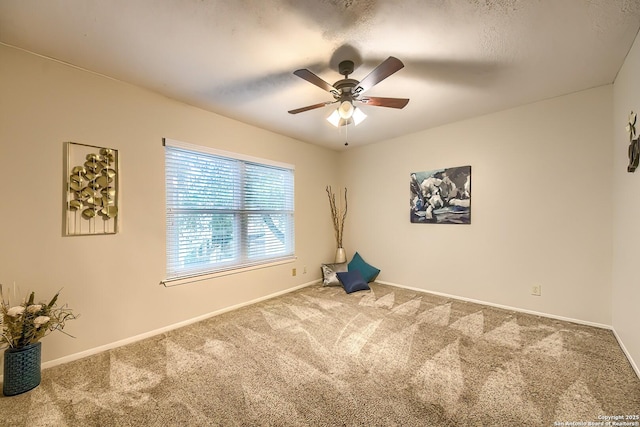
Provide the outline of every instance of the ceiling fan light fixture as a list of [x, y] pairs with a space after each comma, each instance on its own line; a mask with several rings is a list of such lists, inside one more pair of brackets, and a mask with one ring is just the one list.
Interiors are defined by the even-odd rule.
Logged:
[[327, 121], [333, 125], [333, 126], [338, 127], [340, 124], [341, 118], [337, 108], [336, 110], [333, 111], [329, 117], [327, 117]]
[[354, 108], [353, 104], [349, 101], [343, 101], [340, 105], [337, 110], [341, 118], [346, 119], [347, 119], [351, 118], [354, 112]]
[[352, 116], [353, 121], [356, 126], [367, 118], [367, 116], [361, 109], [357, 108], [354, 107], [354, 110]]
[[343, 118], [340, 113], [340, 108], [334, 110], [326, 120], [334, 126], [337, 127], [345, 126], [353, 123], [356, 126], [367, 118], [367, 115], [360, 109], [356, 107], [353, 107], [353, 112], [350, 118]]

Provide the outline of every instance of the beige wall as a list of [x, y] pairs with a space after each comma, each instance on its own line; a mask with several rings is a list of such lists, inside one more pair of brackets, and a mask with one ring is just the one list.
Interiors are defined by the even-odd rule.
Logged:
[[[334, 245], [325, 192], [326, 184], [337, 185], [337, 153], [262, 130], [185, 105], [132, 86], [0, 45], [0, 253], [0, 283], [10, 285], [15, 281], [23, 292], [34, 290], [45, 299], [62, 287], [61, 299], [82, 315], [66, 329], [76, 340], [57, 333], [45, 338], [42, 360], [47, 361], [112, 343], [312, 281], [320, 278], [319, 264], [334, 256]], [[164, 165], [163, 137], [295, 164], [296, 234], [297, 262], [172, 288], [160, 286], [165, 270]], [[119, 149], [121, 180], [121, 232], [114, 236], [62, 237], [63, 145], [64, 140]], [[299, 275], [291, 277], [291, 267], [297, 267]], [[301, 274], [306, 264], [309, 273]]]
[[[341, 158], [341, 174], [352, 198], [345, 234], [345, 247], [349, 256], [356, 250], [369, 262], [382, 270], [379, 279], [387, 282], [599, 324], [611, 325], [611, 193], [612, 171], [611, 130], [612, 86], [605, 86], [460, 122], [345, 152]], [[472, 165], [472, 225], [411, 224], [409, 220], [409, 175], [413, 172], [463, 165]], [[531, 296], [530, 291], [533, 284], [542, 285], [542, 297]]]
[[[639, 278], [640, 258], [639, 244], [640, 234], [640, 170], [633, 173], [627, 173], [629, 136], [625, 129], [630, 111], [640, 112], [640, 38], [637, 38], [614, 84], [613, 135], [613, 215], [613, 325], [635, 363], [637, 372], [640, 365], [640, 330], [638, 317], [640, 312], [640, 282]], [[640, 119], [635, 130], [640, 134]]]

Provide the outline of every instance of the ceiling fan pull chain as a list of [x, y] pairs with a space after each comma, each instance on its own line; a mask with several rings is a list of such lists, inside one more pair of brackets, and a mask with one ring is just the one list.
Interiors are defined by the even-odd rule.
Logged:
[[347, 146], [349, 145], [348, 140], [348, 124], [349, 123], [345, 124], [344, 129], [345, 127], [345, 144], [343, 145]]

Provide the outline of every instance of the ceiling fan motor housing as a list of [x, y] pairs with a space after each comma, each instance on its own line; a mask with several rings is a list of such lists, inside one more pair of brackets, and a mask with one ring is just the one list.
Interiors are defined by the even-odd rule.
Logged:
[[353, 79], [349, 79], [345, 78], [334, 83], [333, 87], [339, 92], [339, 96], [334, 94], [334, 98], [337, 100], [350, 100], [355, 99], [355, 95], [352, 90], [359, 84], [359, 81]]
[[348, 75], [349, 75], [353, 73], [354, 69], [354, 62], [350, 60], [345, 60], [340, 62], [338, 66], [340, 74], [345, 76], [346, 79]]
[[334, 98], [338, 101], [350, 101], [354, 99], [353, 89], [358, 85], [359, 81], [353, 79], [349, 79], [348, 76], [353, 73], [354, 69], [354, 62], [350, 60], [345, 60], [340, 62], [338, 66], [340, 74], [344, 75], [345, 78], [338, 81], [334, 83], [333, 87], [338, 91], [338, 95], [334, 94]]

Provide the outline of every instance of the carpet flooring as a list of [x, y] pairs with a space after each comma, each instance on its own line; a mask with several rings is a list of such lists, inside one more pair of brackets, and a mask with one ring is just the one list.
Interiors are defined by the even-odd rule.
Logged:
[[41, 386], [23, 395], [0, 398], [0, 424], [8, 426], [457, 426], [559, 426], [606, 422], [604, 417], [640, 415], [640, 382], [611, 331], [510, 311], [374, 283], [371, 290], [346, 295], [342, 288], [314, 285], [110, 351], [44, 370]]

